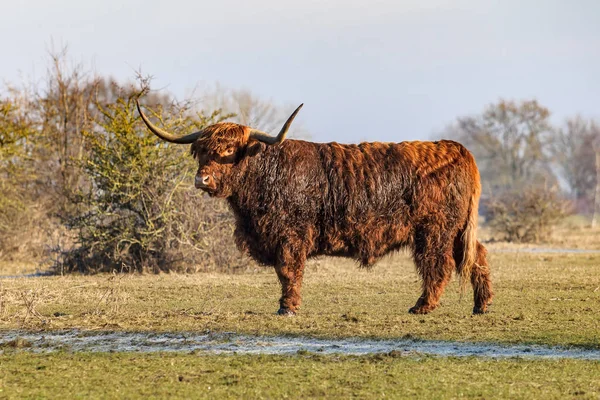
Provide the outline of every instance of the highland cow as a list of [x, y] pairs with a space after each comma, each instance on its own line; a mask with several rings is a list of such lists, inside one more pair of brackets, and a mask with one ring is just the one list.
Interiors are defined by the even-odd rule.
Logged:
[[293, 113], [275, 137], [249, 127], [233, 123], [218, 123], [184, 136], [175, 136], [153, 125], [137, 105], [140, 116], [150, 130], [162, 139], [174, 143], [191, 144], [191, 152], [199, 164], [194, 186], [214, 196], [226, 199], [236, 219], [235, 237], [238, 248], [262, 264], [274, 267], [282, 287], [279, 314], [294, 315], [300, 307], [302, 281], [306, 259], [322, 255], [351, 257], [359, 261], [362, 266], [369, 267], [386, 254], [404, 248], [410, 249], [422, 282], [422, 294], [409, 313], [424, 314], [435, 309], [454, 269], [459, 274], [464, 285], [470, 280], [474, 290], [474, 313], [484, 313], [491, 302], [492, 294], [485, 248], [476, 240], [480, 179], [474, 157], [466, 148], [454, 141], [344, 144], [332, 143], [317, 143], [300, 140], [284, 140], [289, 127], [302, 105]]

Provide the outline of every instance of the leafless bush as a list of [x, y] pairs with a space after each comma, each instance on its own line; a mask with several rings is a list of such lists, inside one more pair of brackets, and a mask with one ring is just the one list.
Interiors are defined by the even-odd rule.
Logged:
[[508, 191], [491, 199], [488, 205], [488, 217], [489, 225], [494, 233], [507, 241], [516, 242], [541, 242], [548, 239], [553, 227], [569, 214], [569, 203], [561, 197], [557, 189], [533, 188], [519, 191]]
[[233, 236], [234, 226], [234, 218], [226, 203], [219, 199], [211, 198], [199, 191], [192, 188], [189, 188], [178, 193], [174, 200], [178, 206], [175, 217], [172, 222], [171, 231], [174, 233], [172, 237], [181, 255], [185, 257], [187, 261], [179, 264], [177, 270], [184, 273], [216, 271], [234, 273], [246, 269], [252, 261], [237, 250]]
[[[163, 144], [140, 123], [134, 101], [138, 93], [126, 87], [115, 87], [113, 91], [117, 99], [95, 106], [101, 111], [92, 129], [82, 131], [85, 138], [85, 155], [77, 164], [86, 186], [74, 188], [69, 195], [72, 206], [62, 217], [63, 222], [77, 235], [74, 246], [60, 251], [56, 266], [60, 272], [130, 272], [134, 271], [157, 272], [191, 272], [214, 269], [233, 271], [245, 265], [247, 260], [240, 257], [232, 242], [233, 218], [225, 205], [205, 198], [191, 186], [196, 167], [186, 148]], [[200, 113], [191, 119], [185, 109], [175, 105], [159, 106], [153, 116], [170, 130], [196, 130], [223, 118], [217, 111], [206, 116]]]
[[37, 307], [40, 302], [45, 296], [43, 289], [39, 291], [32, 289], [28, 291], [23, 291], [19, 294], [24, 307], [25, 313], [23, 318], [22, 325], [25, 325], [30, 317], [35, 317], [40, 323], [45, 324], [47, 323], [42, 314], [37, 311]]

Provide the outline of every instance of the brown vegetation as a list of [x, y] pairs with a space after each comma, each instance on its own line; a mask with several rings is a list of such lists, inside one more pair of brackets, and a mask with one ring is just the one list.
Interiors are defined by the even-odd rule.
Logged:
[[[59, 272], [144, 271], [171, 271], [192, 272], [218, 269], [232, 272], [248, 266], [249, 260], [236, 252], [232, 237], [233, 219], [226, 206], [208, 199], [200, 200], [201, 194], [193, 191], [191, 184], [194, 166], [181, 149], [162, 146], [141, 125], [131, 101], [141, 90], [133, 86], [91, 76], [80, 66], [68, 67], [65, 53], [52, 54], [45, 84], [40, 88], [8, 88], [0, 100], [0, 261], [26, 263], [34, 262], [53, 267]], [[230, 116], [216, 111], [205, 114], [191, 112], [192, 103], [173, 104], [164, 96], [149, 94], [144, 97], [145, 103], [159, 111], [154, 116], [170, 127], [199, 128]], [[142, 88], [148, 83], [141, 79]]]
[[497, 237], [510, 242], [527, 242], [538, 243], [549, 240], [553, 229], [568, 213], [570, 204], [562, 198], [556, 189], [533, 188], [517, 191], [507, 191], [489, 201], [487, 206], [488, 210], [488, 224]]

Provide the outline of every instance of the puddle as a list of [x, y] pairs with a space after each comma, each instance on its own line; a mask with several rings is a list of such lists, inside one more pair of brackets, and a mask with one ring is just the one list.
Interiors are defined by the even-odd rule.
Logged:
[[68, 331], [42, 332], [8, 331], [0, 332], [0, 354], [9, 348], [18, 348], [22, 350], [36, 352], [48, 352], [62, 350], [77, 352], [194, 352], [209, 354], [260, 354], [291, 355], [300, 352], [308, 352], [320, 354], [362, 355], [393, 352], [409, 356], [422, 355], [433, 355], [447, 357], [470, 357], [506, 358], [515, 357], [537, 359], [573, 359], [600, 360], [600, 349], [594, 349], [551, 347], [535, 345], [503, 345], [487, 343], [473, 343], [438, 341], [423, 341], [407, 339], [383, 340], [353, 339], [317, 339], [305, 337], [277, 337], [241, 335], [233, 333], [156, 333], [134, 332], [105, 332], [70, 330]]

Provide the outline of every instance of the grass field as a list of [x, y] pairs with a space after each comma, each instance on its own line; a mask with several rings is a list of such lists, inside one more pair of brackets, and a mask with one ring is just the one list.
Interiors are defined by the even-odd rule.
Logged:
[[357, 357], [308, 355], [286, 356], [201, 356], [190, 354], [82, 354], [56, 353], [47, 355], [17, 353], [0, 356], [0, 397], [52, 398], [68, 393], [70, 398], [317, 398], [519, 398], [551, 399], [568, 398], [598, 398], [600, 394], [600, 362], [590, 362], [566, 360], [557, 361], [493, 360], [422, 357], [411, 358], [380, 355]]
[[470, 292], [461, 297], [456, 280], [449, 286], [438, 309], [426, 316], [409, 315], [407, 311], [419, 295], [419, 283], [411, 261], [407, 256], [399, 255], [384, 260], [371, 271], [358, 269], [353, 263], [340, 259], [324, 259], [308, 265], [304, 288], [304, 301], [300, 314], [292, 319], [275, 317], [280, 289], [275, 274], [269, 268], [238, 275], [211, 274], [113, 275], [49, 277], [2, 280], [0, 291], [0, 329], [61, 329], [68, 328], [122, 330], [191, 331], [233, 331], [241, 333], [276, 335], [293, 334], [326, 337], [410, 337], [432, 339], [573, 345], [600, 347], [600, 254], [558, 254], [492, 253], [491, 258], [496, 297], [490, 313], [482, 316], [471, 316], [472, 301]]
[[[300, 314], [292, 318], [275, 316], [280, 289], [273, 270], [258, 268], [243, 274], [50, 276], [31, 279], [0, 279], [0, 329], [50, 330], [72, 328], [91, 330], [230, 332], [267, 335], [302, 335], [326, 337], [412, 338], [576, 346], [600, 349], [600, 254], [529, 253], [504, 244], [489, 245], [495, 300], [489, 315], [471, 316], [472, 301], [470, 292], [461, 297], [456, 281], [447, 288], [440, 307], [429, 315], [417, 316], [406, 313], [421, 291], [410, 257], [400, 254], [385, 259], [372, 270], [362, 270], [349, 260], [324, 258], [308, 264], [304, 288], [304, 301]], [[51, 397], [68, 392], [80, 397], [251, 397], [277, 398], [336, 397], [409, 397], [450, 398], [463, 397], [560, 398], [569, 397], [598, 398], [600, 394], [600, 363], [596, 361], [544, 360], [369, 356], [358, 357], [313, 355], [279, 356], [211, 356], [191, 354], [110, 354], [68, 353], [40, 354], [11, 350], [0, 355], [0, 397]], [[15, 273], [5, 268], [1, 274]]]

